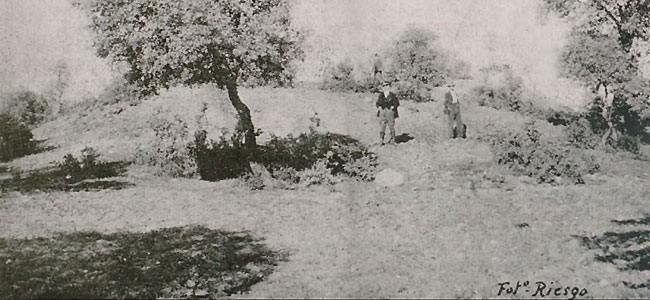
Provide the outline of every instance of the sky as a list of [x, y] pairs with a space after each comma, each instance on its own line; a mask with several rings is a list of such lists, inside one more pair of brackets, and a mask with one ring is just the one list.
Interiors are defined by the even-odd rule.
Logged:
[[[540, 8], [540, 0], [290, 0], [294, 2], [293, 13], [294, 23], [308, 32], [306, 60], [297, 78], [301, 80], [314, 80], [324, 61], [337, 61], [348, 58], [361, 67], [373, 54], [386, 45], [408, 26], [416, 26], [432, 30], [437, 34], [444, 48], [471, 64], [474, 70], [492, 63], [508, 63], [525, 79], [528, 86], [568, 106], [579, 105], [571, 95], [578, 93], [574, 85], [558, 76], [557, 59], [564, 42], [568, 26], [558, 19], [544, 14]], [[0, 0], [0, 92], [20, 88], [43, 91], [54, 79], [53, 67], [60, 62], [68, 64], [73, 74], [71, 87], [66, 93], [66, 98], [77, 99], [86, 95], [97, 95], [114, 75], [108, 63], [96, 57], [91, 46], [91, 34], [87, 28], [88, 19], [66, 0]]]

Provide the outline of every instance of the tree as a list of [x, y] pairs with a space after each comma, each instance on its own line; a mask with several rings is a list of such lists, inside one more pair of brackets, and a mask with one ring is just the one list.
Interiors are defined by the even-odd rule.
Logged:
[[90, 0], [77, 3], [90, 14], [92, 28], [96, 34], [95, 46], [99, 56], [113, 61], [126, 63], [128, 70], [125, 75], [128, 82], [136, 85], [143, 96], [155, 94], [161, 89], [178, 84], [193, 86], [204, 84], [212, 84], [227, 91], [230, 100], [238, 115], [237, 133], [243, 134], [243, 144], [248, 151], [256, 147], [256, 135], [249, 108], [240, 100], [238, 89], [240, 84], [255, 85], [268, 84], [278, 86], [290, 85], [294, 75], [293, 60], [302, 58], [302, 34], [291, 26], [289, 4], [284, 0]]
[[573, 22], [573, 30], [562, 54], [563, 72], [566, 76], [580, 81], [593, 91], [601, 84], [615, 86], [615, 94], [610, 123], [619, 130], [630, 135], [640, 135], [644, 133], [645, 126], [650, 125], [650, 104], [647, 99], [650, 94], [650, 85], [639, 71], [639, 57], [650, 52], [643, 46], [650, 38], [650, 19], [647, 14], [650, 9], [650, 0], [545, 0], [546, 7]]
[[398, 89], [398, 96], [402, 98], [410, 98], [417, 101], [424, 101], [428, 100], [429, 92], [433, 87], [443, 85], [448, 78], [450, 73], [448, 64], [449, 58], [442, 50], [436, 42], [438, 37], [432, 32], [424, 29], [416, 28], [409, 28], [402, 33], [394, 43], [385, 52], [385, 59], [386, 63], [383, 78], [389, 80], [399, 80]]
[[601, 34], [589, 34], [579, 31], [573, 31], [570, 35], [567, 43], [562, 52], [561, 57], [562, 66], [561, 67], [562, 74], [566, 77], [578, 80], [587, 84], [595, 90], [599, 82], [624, 82], [637, 75], [638, 68], [635, 61], [628, 55], [613, 37]]
[[349, 91], [354, 90], [357, 86], [354, 78], [352, 74], [354, 67], [350, 59], [349, 58], [342, 61], [335, 65], [330, 66], [326, 69], [325, 69], [321, 86], [321, 89], [327, 90], [338, 91]]
[[650, 0], [544, 0], [545, 4], [548, 9], [557, 13], [561, 16], [573, 19], [577, 26], [588, 32], [593, 33], [614, 32], [617, 39], [624, 52], [628, 53], [632, 50], [635, 40], [647, 41], [650, 37], [650, 19], [647, 14], [650, 10]]

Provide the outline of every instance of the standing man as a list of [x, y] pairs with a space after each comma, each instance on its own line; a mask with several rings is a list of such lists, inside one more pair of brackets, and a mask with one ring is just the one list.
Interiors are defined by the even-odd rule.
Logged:
[[462, 121], [461, 117], [460, 106], [457, 95], [454, 89], [456, 84], [450, 83], [447, 85], [448, 89], [445, 94], [444, 107], [444, 113], [448, 115], [448, 129], [449, 137], [453, 139], [459, 137], [466, 138], [466, 128]]
[[612, 86], [608, 86], [607, 82], [600, 82], [597, 89], [598, 96], [600, 97], [603, 102], [603, 115], [607, 123], [608, 128], [601, 140], [601, 147], [604, 147], [610, 137], [615, 141], [618, 141], [618, 136], [614, 127], [612, 117], [612, 108], [614, 97], [614, 90]]
[[382, 91], [379, 96], [376, 103], [377, 111], [377, 117], [379, 118], [380, 130], [380, 141], [381, 145], [384, 145], [385, 131], [387, 125], [389, 127], [390, 137], [388, 144], [395, 144], [395, 119], [399, 117], [398, 110], [399, 102], [396, 95], [391, 90], [390, 82], [386, 81], [382, 85]]
[[[381, 79], [382, 73], [382, 62], [377, 52], [374, 56], [373, 61], [373, 78], [376, 80]], [[380, 76], [379, 77], [379, 78], [376, 77]]]

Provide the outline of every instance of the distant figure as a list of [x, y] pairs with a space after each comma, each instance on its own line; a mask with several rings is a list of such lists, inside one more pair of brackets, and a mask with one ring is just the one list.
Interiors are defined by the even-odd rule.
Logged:
[[376, 81], [378, 78], [377, 79], [378, 75], [381, 79], [382, 73], [382, 62], [378, 54], [377, 53], [374, 55], [373, 64], [373, 77]]
[[597, 90], [597, 96], [600, 97], [603, 102], [603, 116], [608, 124], [608, 128], [602, 138], [601, 142], [601, 146], [605, 146], [605, 145], [610, 137], [615, 141], [619, 140], [615, 129], [613, 125], [612, 116], [612, 108], [614, 97], [614, 91], [612, 87], [608, 86], [607, 82], [599, 82]]
[[444, 113], [448, 115], [448, 133], [450, 138], [457, 138], [459, 137], [466, 138], [466, 127], [463, 123], [461, 118], [460, 105], [457, 95], [455, 91], [455, 83], [450, 83], [447, 85], [448, 89], [445, 94], [444, 107]]
[[310, 122], [310, 130], [314, 131], [320, 126], [320, 122], [321, 120], [317, 112], [315, 111], [314, 110], [314, 115], [309, 118]]
[[385, 131], [386, 127], [388, 125], [390, 134], [389, 144], [395, 144], [395, 119], [399, 117], [398, 112], [399, 102], [396, 95], [391, 90], [390, 82], [387, 81], [382, 84], [382, 92], [380, 93], [376, 103], [377, 111], [377, 117], [379, 118], [380, 130], [380, 141], [381, 145], [384, 145]]

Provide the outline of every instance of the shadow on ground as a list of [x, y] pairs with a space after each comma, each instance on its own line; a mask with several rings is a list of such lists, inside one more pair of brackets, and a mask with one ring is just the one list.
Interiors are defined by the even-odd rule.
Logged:
[[[592, 250], [597, 250], [598, 253], [595, 258], [599, 262], [615, 264], [621, 271], [650, 271], [650, 246], [648, 243], [650, 240], [650, 230], [646, 229], [630, 228], [632, 230], [626, 230], [619, 232], [607, 232], [599, 236], [585, 237], [576, 237], [581, 240], [583, 245]], [[611, 220], [615, 224], [629, 228], [629, 226], [646, 226], [650, 225], [650, 215], [639, 219], [617, 220]], [[650, 289], [650, 280], [640, 283], [624, 282], [625, 285], [633, 289]]]
[[260, 239], [254, 238], [247, 232], [233, 232], [214, 230], [199, 226], [187, 226], [162, 229], [144, 233], [125, 232], [109, 234], [89, 232], [62, 233], [50, 238], [18, 239], [0, 239], [0, 294], [8, 299], [25, 298], [56, 298], [60, 299], [85, 298], [136, 298], [141, 299], [206, 297], [215, 298], [246, 292], [255, 284], [262, 281], [273, 272], [278, 262], [287, 260], [287, 252], [270, 250]]
[[46, 145], [47, 139], [43, 140], [38, 140], [30, 141], [25, 144], [23, 144], [19, 147], [10, 147], [7, 149], [3, 149], [0, 152], [0, 162], [8, 162], [25, 156], [37, 154], [54, 150], [56, 147], [50, 145]]
[[401, 134], [395, 137], [395, 141], [397, 144], [406, 143], [414, 139], [409, 133], [403, 133], [405, 134]]
[[122, 175], [125, 171], [129, 163], [125, 162], [111, 162], [109, 163], [103, 163], [96, 171], [70, 175], [60, 167], [48, 167], [31, 171], [9, 170], [6, 167], [0, 171], [0, 192], [13, 192], [30, 193], [60, 191], [70, 192], [75, 191], [94, 191], [108, 189], [120, 189], [135, 186], [131, 183], [104, 178], [112, 178]]

